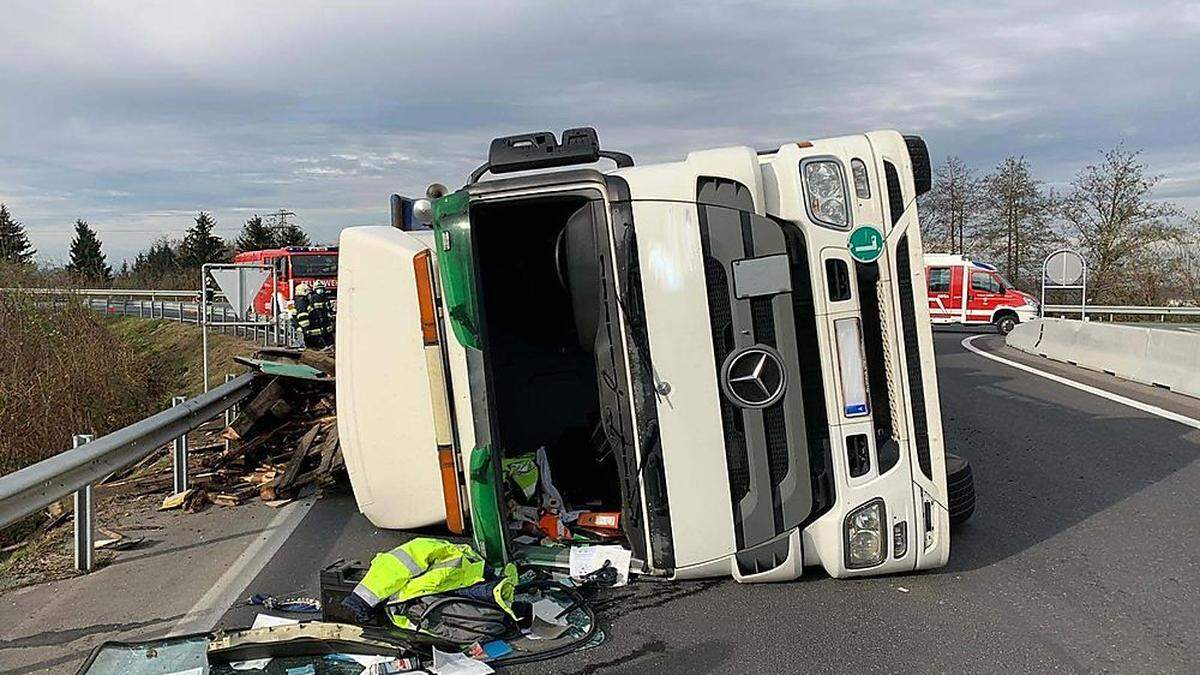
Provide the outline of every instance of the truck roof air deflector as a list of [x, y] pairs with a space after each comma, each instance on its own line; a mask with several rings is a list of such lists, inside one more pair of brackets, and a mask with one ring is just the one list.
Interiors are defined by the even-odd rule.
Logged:
[[632, 157], [625, 153], [601, 150], [595, 128], [583, 127], [563, 131], [561, 144], [553, 132], [545, 131], [496, 138], [491, 142], [488, 161], [473, 171], [468, 180], [468, 184], [473, 184], [488, 171], [498, 174], [596, 162], [602, 158], [612, 159], [618, 167], [628, 167], [634, 164]]

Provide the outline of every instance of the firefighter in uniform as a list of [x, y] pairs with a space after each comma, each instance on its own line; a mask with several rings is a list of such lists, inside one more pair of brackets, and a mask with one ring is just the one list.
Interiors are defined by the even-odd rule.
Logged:
[[303, 335], [305, 347], [312, 349], [322, 349], [329, 345], [326, 327], [328, 320], [318, 306], [308, 284], [300, 284], [296, 289], [294, 301], [294, 311], [293, 322]]
[[313, 285], [311, 297], [311, 304], [315, 319], [321, 329], [324, 340], [326, 346], [334, 346], [335, 316], [332, 293], [330, 293], [323, 282], [317, 280]]

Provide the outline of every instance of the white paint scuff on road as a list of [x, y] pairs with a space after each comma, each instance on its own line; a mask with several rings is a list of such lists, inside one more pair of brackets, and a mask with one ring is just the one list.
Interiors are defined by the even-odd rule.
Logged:
[[211, 630], [223, 614], [239, 600], [250, 583], [266, 565], [291, 535], [315, 502], [315, 497], [281, 507], [264, 532], [257, 540], [250, 544], [185, 615], [172, 628], [169, 634], [177, 635]]
[[972, 352], [983, 357], [1075, 389], [1173, 421], [1200, 430], [1200, 421], [1163, 408], [1139, 401], [1102, 389], [1085, 384], [989, 353], [973, 345], [974, 340], [984, 337], [984, 335], [975, 335], [962, 340], [962, 346]]

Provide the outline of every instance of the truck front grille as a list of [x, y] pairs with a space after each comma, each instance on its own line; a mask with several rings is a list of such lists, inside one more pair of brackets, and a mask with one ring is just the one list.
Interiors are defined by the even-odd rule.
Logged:
[[[727, 275], [723, 266], [713, 258], [705, 257], [706, 284], [709, 303], [709, 315], [715, 356], [719, 375], [721, 365], [733, 350], [731, 309], [728, 300], [730, 291]], [[731, 494], [735, 503], [745, 498], [750, 486], [750, 478], [745, 447], [745, 439], [737, 409], [727, 398], [721, 397], [720, 403], [722, 423], [726, 444], [726, 452]]]
[[[749, 189], [733, 180], [703, 177], [698, 181], [697, 197], [714, 355], [714, 373], [720, 381], [729, 355], [757, 345], [776, 350], [784, 365], [787, 383], [782, 398], [760, 409], [733, 400], [721, 388], [720, 403], [739, 564], [746, 574], [764, 571], [786, 558], [786, 533], [811, 518], [815, 504], [823, 508], [831, 497], [827, 486], [828, 422], [824, 415], [824, 394], [819, 361], [811, 363], [816, 346], [816, 321], [812, 308], [812, 284], [802, 243], [798, 250], [792, 239], [800, 237], [797, 228], [755, 214]], [[782, 255], [788, 257], [791, 290], [738, 297], [733, 278], [733, 262]]]

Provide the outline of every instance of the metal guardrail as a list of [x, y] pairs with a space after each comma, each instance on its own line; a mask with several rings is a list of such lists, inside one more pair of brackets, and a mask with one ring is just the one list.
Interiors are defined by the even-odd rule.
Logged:
[[[146, 457], [174, 439], [182, 437], [202, 424], [217, 417], [250, 395], [257, 373], [251, 372], [239, 376], [195, 398], [177, 403], [165, 410], [102, 437], [84, 442], [84, 437], [76, 437], [76, 447], [0, 478], [0, 527], [4, 527], [69, 495], [76, 494], [76, 560], [81, 569], [90, 569], [91, 547], [91, 486]], [[175, 487], [186, 486], [186, 444], [176, 444], [174, 453]]]
[[[1097, 315], [1120, 316], [1195, 316], [1200, 317], [1200, 307], [1192, 306], [1127, 306], [1105, 305], [1088, 305], [1086, 310], [1089, 317]], [[1079, 305], [1046, 305], [1043, 309], [1043, 313], [1047, 315], [1054, 314], [1078, 315], [1080, 311]]]
[[[38, 302], [57, 309], [60, 302], [70, 298], [79, 299], [85, 307], [104, 313], [155, 319], [171, 320], [200, 326], [204, 324], [202, 313], [203, 301], [199, 291], [192, 290], [35, 288], [0, 288], [0, 293], [23, 293], [44, 298]], [[241, 338], [260, 341], [265, 345], [298, 345], [299, 338], [290, 322], [281, 323], [283, 335], [274, 332], [260, 322], [238, 322], [232, 307], [225, 301], [209, 302], [209, 321], [218, 332]]]
[[21, 292], [36, 295], [47, 295], [56, 296], [71, 295], [101, 297], [148, 297], [199, 300], [200, 292], [196, 290], [123, 289], [121, 288], [91, 289], [31, 288], [0, 288], [0, 292]]

